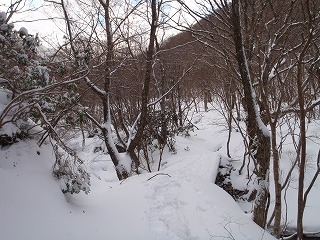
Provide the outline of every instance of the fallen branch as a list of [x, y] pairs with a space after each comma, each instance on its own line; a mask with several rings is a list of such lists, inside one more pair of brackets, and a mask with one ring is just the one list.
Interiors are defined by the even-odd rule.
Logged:
[[172, 177], [168, 174], [162, 173], [157, 173], [157, 174], [153, 176], [146, 180], [148, 181], [157, 176], [162, 175], [167, 175], [168, 177]]

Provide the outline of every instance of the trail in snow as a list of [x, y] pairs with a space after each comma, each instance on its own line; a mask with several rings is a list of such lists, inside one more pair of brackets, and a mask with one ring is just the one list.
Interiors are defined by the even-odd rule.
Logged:
[[[50, 240], [62, 239], [75, 240], [89, 239], [102, 240], [108, 239], [127, 240], [205, 240], [234, 238], [240, 240], [275, 239], [259, 228], [239, 207], [228, 194], [214, 184], [221, 153], [216, 151], [222, 147], [224, 138], [217, 138], [217, 132], [210, 130], [212, 121], [207, 118], [202, 118], [198, 125], [200, 130], [191, 133], [191, 137], [176, 137], [177, 154], [165, 153], [163, 157], [163, 165], [160, 172], [147, 173], [131, 177], [121, 183], [117, 181], [113, 165], [107, 155], [100, 153], [94, 153], [93, 149], [100, 143], [92, 139], [87, 141], [87, 145], [84, 149], [78, 144], [71, 143], [75, 150], [82, 151], [81, 156], [92, 175], [91, 193], [87, 195], [83, 194], [68, 196], [64, 196], [59, 189], [59, 185], [50, 173], [53, 162], [52, 151], [48, 145], [39, 150], [34, 141], [27, 142], [23, 141], [11, 147], [0, 151], [0, 158], [6, 157], [6, 161], [1, 161], [0, 168], [0, 239], [21, 240], [45, 239]], [[36, 151], [41, 151], [39, 156]]]
[[[145, 197], [150, 200], [151, 205], [147, 213], [149, 221], [149, 225], [156, 237], [156, 239], [163, 239], [164, 236], [160, 233], [166, 233], [165, 239], [179, 240], [184, 239], [199, 239], [191, 234], [190, 225], [186, 216], [185, 217], [186, 208], [188, 208], [188, 202], [183, 201], [181, 197], [183, 193], [183, 185], [189, 185], [194, 195], [189, 197], [197, 198], [201, 193], [200, 189], [193, 185], [194, 179], [207, 179], [209, 183], [214, 181], [215, 172], [218, 162], [208, 154], [203, 154], [199, 157], [198, 155], [192, 155], [187, 159], [181, 160], [180, 164], [177, 164], [164, 171], [164, 174], [154, 175], [157, 180], [150, 179], [146, 185], [150, 190], [151, 194]], [[199, 210], [205, 211], [205, 205], [202, 209], [199, 205]]]

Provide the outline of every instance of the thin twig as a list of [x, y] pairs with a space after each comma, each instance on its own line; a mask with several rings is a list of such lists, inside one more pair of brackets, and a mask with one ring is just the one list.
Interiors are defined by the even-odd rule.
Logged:
[[168, 177], [172, 177], [168, 174], [164, 173], [157, 173], [157, 174], [153, 176], [146, 180], [148, 181], [155, 177], [159, 175], [167, 175]]

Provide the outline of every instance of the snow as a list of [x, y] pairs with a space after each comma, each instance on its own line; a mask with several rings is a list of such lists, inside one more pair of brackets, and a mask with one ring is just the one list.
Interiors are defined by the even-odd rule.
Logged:
[[6, 21], [7, 15], [5, 12], [0, 12], [0, 22], [4, 21], [5, 19]]
[[50, 80], [50, 79], [47, 67], [38, 65], [39, 66], [36, 66], [35, 70], [39, 77], [41, 77], [44, 81], [45, 85], [48, 85]]
[[6, 40], [6, 38], [2, 35], [0, 33], [0, 42], [5, 42]]
[[[119, 182], [110, 158], [102, 151], [93, 152], [97, 146], [103, 145], [98, 137], [88, 138], [83, 148], [81, 137], [71, 139], [68, 143], [71, 148], [79, 153], [91, 175], [91, 192], [87, 195], [83, 193], [73, 195], [63, 194], [58, 183], [51, 174], [54, 157], [50, 144], [44, 145], [40, 148], [34, 140], [21, 141], [11, 146], [0, 149], [0, 238], [14, 240], [44, 239], [48, 240], [65, 239], [71, 240], [86, 239], [110, 239], [125, 240], [129, 239], [146, 240], [180, 240], [233, 239], [241, 240], [274, 239], [271, 235], [257, 226], [251, 219], [251, 215], [244, 213], [245, 204], [240, 207], [227, 193], [214, 184], [219, 162], [226, 157], [226, 138], [228, 134], [217, 111], [212, 110], [208, 112], [195, 113], [193, 121], [198, 128], [187, 137], [176, 136], [176, 153], [164, 152], [161, 170], [133, 176], [123, 181]], [[318, 229], [320, 220], [318, 214], [320, 207], [317, 201], [317, 193], [320, 189], [316, 188], [310, 193], [305, 216], [306, 231]], [[242, 141], [240, 133], [233, 131], [232, 136], [230, 161], [241, 165], [243, 152]], [[295, 224], [296, 189], [294, 181], [288, 192], [289, 223]], [[249, 180], [235, 172], [231, 177], [237, 177], [239, 186], [244, 186]], [[312, 123], [309, 128], [310, 136], [316, 135], [317, 125]], [[311, 156], [317, 152], [317, 142], [309, 148]], [[292, 150], [289, 143], [284, 151]], [[153, 158], [158, 158], [155, 152]]]
[[0, 25], [0, 30], [5, 31], [7, 31], [9, 29], [9, 25], [7, 24], [4, 24]]
[[[257, 99], [256, 96], [255, 91], [252, 85], [252, 82], [249, 69], [249, 65], [248, 60], [246, 56], [246, 52], [244, 48], [244, 44], [242, 44], [242, 51], [244, 55], [244, 61], [247, 74], [248, 73], [250, 89], [251, 89], [251, 96], [246, 96], [251, 98], [253, 102], [254, 106], [256, 121], [258, 125], [259, 130], [267, 137], [270, 137], [270, 133], [269, 130], [265, 124], [263, 123], [259, 113], [258, 106], [256, 99]], [[240, 9], [240, 6], [239, 7]]]
[[[316, 170], [317, 155], [319, 150], [320, 142], [319, 121], [314, 121], [308, 124], [307, 137], [307, 164], [305, 178], [305, 191], [313, 177]], [[283, 223], [287, 222], [286, 224], [288, 228], [293, 228], [296, 226], [297, 218], [297, 200], [298, 178], [298, 166], [296, 166], [294, 170], [288, 187], [285, 193], [286, 198], [282, 200], [283, 204], [282, 207], [283, 213]], [[315, 185], [309, 194], [304, 214], [304, 230], [307, 232], [319, 232], [320, 226], [320, 217], [318, 213], [320, 212], [320, 205], [318, 197], [320, 186], [320, 179], [318, 178]], [[295, 156], [292, 140], [289, 136], [282, 147], [282, 151], [280, 164], [282, 171], [282, 183], [286, 175], [291, 166]], [[273, 192], [274, 183], [270, 182], [270, 191]], [[285, 125], [283, 127], [282, 132], [289, 132]], [[275, 200], [273, 195], [271, 201]], [[294, 123], [293, 118], [290, 122]], [[294, 132], [297, 136], [298, 131]]]
[[119, 154], [117, 150], [114, 142], [112, 136], [111, 118], [110, 114], [110, 110], [109, 108], [108, 113], [109, 114], [107, 122], [101, 124], [101, 127], [106, 129], [107, 131], [107, 140], [109, 145], [113, 150], [114, 153], [119, 161], [118, 167], [118, 171], [121, 172], [125, 171], [128, 173], [132, 172], [131, 171], [131, 166], [132, 162], [130, 157], [125, 154]]
[[194, 133], [189, 138], [177, 137], [177, 154], [166, 153], [161, 171], [133, 176], [121, 182], [117, 181], [116, 175], [110, 160], [107, 155], [99, 153], [93, 154], [92, 150], [99, 142], [96, 138], [86, 139], [86, 145], [84, 149], [74, 140], [70, 142], [74, 149], [80, 151], [82, 159], [86, 159], [86, 165], [92, 174], [90, 194], [66, 195], [62, 194], [58, 182], [52, 177], [51, 172], [54, 159], [50, 145], [45, 145], [39, 148], [34, 140], [21, 141], [10, 147], [2, 148], [0, 152], [0, 189], [1, 193], [0, 208], [0, 233], [1, 239], [17, 240], [22, 239], [88, 239], [137, 239], [142, 240], [157, 239], [161, 240], [208, 239], [220, 239], [231, 237], [238, 239], [274, 239], [269, 234], [258, 227], [240, 208], [228, 194], [214, 184], [220, 157], [218, 150], [223, 142], [210, 142], [205, 139], [216, 133], [206, 127], [210, 121], [206, 118], [201, 118], [199, 125], [200, 130]]
[[20, 35], [23, 36], [28, 36], [28, 31], [25, 27], [21, 27], [19, 30]]
[[100, 95], [105, 95], [106, 97], [107, 93], [99, 88], [87, 77], [84, 78], [87, 83], [87, 85], [88, 83], [90, 87], [94, 89], [94, 91], [98, 93]]
[[[0, 121], [6, 122], [4, 121], [8, 120], [11, 116], [11, 115], [3, 117], [1, 114], [4, 110], [9, 102], [10, 102], [11, 92], [8, 90], [1, 88], [0, 89]], [[6, 135], [11, 136], [15, 133], [20, 132], [20, 131], [16, 125], [11, 122], [9, 122], [5, 124], [0, 128], [0, 135]], [[6, 81], [5, 79], [1, 78], [0, 77], [0, 82], [2, 82]], [[0, 159], [1, 161], [1, 157]]]
[[[166, 170], [166, 175], [155, 175], [158, 173], [151, 173], [133, 177], [122, 182], [108, 182], [95, 179], [93, 182], [92, 191], [87, 197], [81, 195], [64, 197], [57, 184], [50, 176], [51, 167], [49, 163], [53, 164], [53, 159], [43, 159], [42, 155], [50, 155], [50, 146], [39, 149], [33, 142], [22, 142], [15, 146], [16, 154], [15, 158], [6, 158], [5, 163], [1, 162], [1, 186], [0, 190], [2, 194], [0, 212], [2, 218], [0, 219], [1, 235], [3, 239], [55, 239], [59, 238], [68, 239], [193, 239], [210, 239], [210, 236], [229, 236], [229, 231], [240, 239], [259, 239], [263, 232], [243, 213], [232, 199], [222, 190], [209, 181], [212, 176], [206, 165], [212, 159], [205, 155], [197, 161], [203, 163], [196, 169], [197, 162], [191, 159], [186, 163], [181, 161]], [[2, 152], [3, 156], [10, 156], [10, 148]], [[191, 173], [185, 178], [180, 178], [183, 173]], [[207, 175], [195, 170], [205, 169]], [[272, 239], [267, 233], [263, 239]], [[40, 151], [40, 155], [36, 156], [36, 151]], [[22, 156], [33, 157], [29, 159]], [[183, 167], [183, 171], [179, 170]]]

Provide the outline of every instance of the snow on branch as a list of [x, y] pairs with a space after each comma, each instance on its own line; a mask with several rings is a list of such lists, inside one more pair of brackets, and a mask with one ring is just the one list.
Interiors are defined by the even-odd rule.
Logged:
[[53, 173], [56, 178], [62, 181], [63, 184], [62, 189], [62, 193], [78, 193], [83, 190], [87, 195], [90, 191], [90, 175], [83, 166], [83, 161], [77, 156], [76, 152], [66, 145], [64, 141], [60, 138], [58, 134], [43, 112], [39, 104], [35, 104], [35, 107], [38, 111], [46, 125], [50, 138], [54, 140], [55, 142], [50, 141], [53, 147], [56, 158], [53, 168]]
[[[38, 88], [33, 89], [21, 92], [14, 98], [9, 102], [0, 115], [0, 126], [1, 126], [4, 119], [14, 107], [18, 105], [24, 100], [32, 96], [39, 95], [50, 94], [50, 91], [55, 88], [73, 83], [83, 78], [83, 76], [76, 78], [67, 81], [54, 83], [44, 87]], [[86, 75], [90, 72], [88, 72], [84, 75]]]
[[87, 84], [95, 93], [101, 97], [106, 97], [107, 95], [107, 93], [99, 88], [86, 76], [85, 78], [84, 78]]
[[103, 126], [91, 115], [86, 111], [84, 111], [85, 114], [96, 126], [102, 130], [103, 128]]
[[313, 101], [312, 103], [311, 101], [311, 105], [306, 108], [306, 112], [309, 112], [313, 110], [316, 106], [320, 105], [320, 98], [318, 98], [318, 99]]
[[7, 79], [1, 78], [0, 79], [0, 84], [7, 83], [9, 82]]
[[[293, 106], [297, 104], [297, 98], [295, 98], [287, 107], [282, 110], [279, 111], [280, 116], [284, 116], [285, 114], [292, 113], [297, 113], [301, 110], [298, 109], [300, 108]], [[305, 108], [305, 112], [309, 112], [313, 111], [314, 108], [320, 105], [320, 98], [319, 98], [309, 103], [311, 104], [306, 107]], [[272, 115], [275, 115], [277, 113], [272, 113]]]

